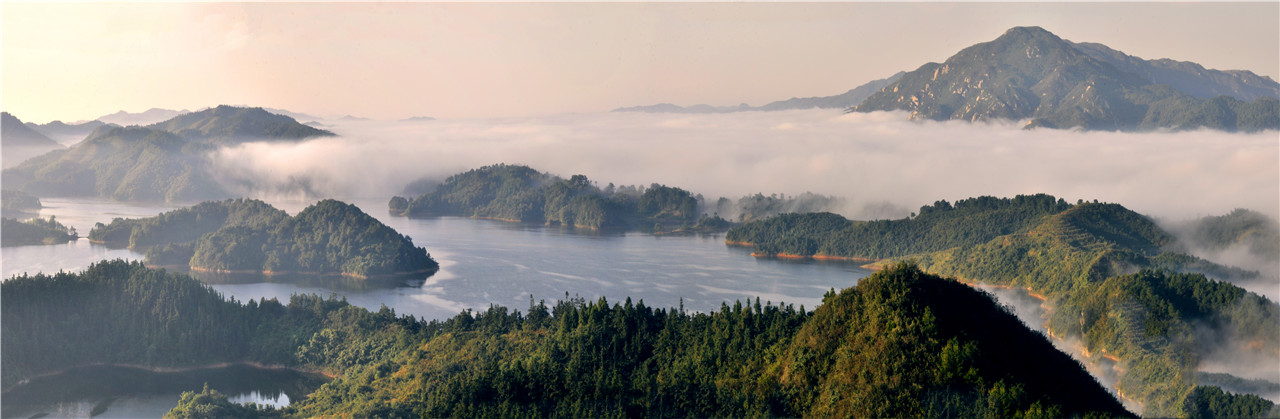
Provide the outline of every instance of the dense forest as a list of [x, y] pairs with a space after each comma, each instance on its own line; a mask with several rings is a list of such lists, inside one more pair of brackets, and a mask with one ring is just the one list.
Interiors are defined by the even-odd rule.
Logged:
[[411, 216], [462, 216], [596, 229], [640, 229], [663, 233], [724, 231], [731, 223], [765, 218], [786, 212], [829, 211], [843, 206], [844, 202], [836, 198], [809, 193], [791, 197], [759, 194], [743, 197], [736, 201], [721, 197], [714, 203], [683, 189], [656, 184], [645, 186], [616, 186], [611, 183], [602, 188], [581, 174], [565, 179], [524, 166], [499, 164], [455, 174], [436, 186], [424, 181], [413, 182], [405, 191], [419, 193], [417, 198], [393, 197], [389, 203], [390, 212]]
[[192, 269], [228, 272], [254, 272], [273, 273], [296, 272], [335, 273], [359, 277], [431, 271], [439, 266], [423, 248], [414, 246], [410, 238], [400, 234], [353, 205], [334, 200], [324, 200], [310, 206], [293, 217], [261, 201], [248, 198], [222, 201], [211, 201], [141, 219], [115, 219], [109, 224], [98, 223], [89, 233], [90, 240], [130, 248], [146, 254], [147, 262], [154, 265], [188, 267]]
[[1083, 338], [1087, 355], [1116, 357], [1127, 364], [1118, 386], [1123, 394], [1143, 404], [1147, 415], [1174, 416], [1184, 411], [1183, 403], [1197, 385], [1196, 370], [1201, 358], [1222, 345], [1271, 359], [1280, 351], [1280, 305], [1233, 285], [1209, 278], [1250, 277], [1258, 273], [1224, 266], [1183, 253], [1177, 240], [1149, 219], [1115, 204], [1078, 202], [1074, 205], [1047, 195], [1006, 198], [980, 197], [955, 202], [939, 201], [902, 220], [851, 221], [834, 214], [791, 214], [733, 227], [726, 235], [727, 242], [754, 245], [758, 255], [829, 256], [872, 260], [913, 259], [929, 272], [1001, 285], [1022, 287], [1046, 298], [1051, 308], [1048, 328], [1056, 336]]
[[47, 244], [61, 244], [78, 239], [78, 234], [73, 227], [68, 227], [56, 221], [56, 217], [50, 216], [47, 220], [40, 218], [36, 218], [26, 221], [20, 221], [10, 218], [3, 218], [0, 228], [4, 232], [0, 237], [0, 247]]
[[445, 416], [735, 417], [752, 416], [920, 416], [1009, 417], [1130, 416], [1121, 405], [1069, 357], [1056, 350], [1044, 335], [1033, 332], [985, 293], [952, 280], [930, 275], [909, 264], [893, 265], [840, 292], [830, 291], [815, 311], [757, 301], [738, 302], [707, 314], [648, 307], [641, 302], [590, 301], [567, 297], [552, 306], [531, 301], [525, 313], [494, 305], [481, 312], [465, 311], [448, 320], [424, 322], [383, 309], [374, 313], [334, 299], [295, 295], [287, 306], [273, 300], [229, 301], [189, 276], [147, 268], [136, 262], [97, 263], [82, 273], [15, 277], [3, 283], [2, 371], [6, 389], [32, 376], [84, 363], [123, 363], [172, 366], [248, 360], [330, 372], [337, 376], [308, 397], [281, 410], [231, 405], [213, 389], [184, 395], [170, 417], [199, 417], [204, 412], [224, 412], [237, 417], [303, 417], [334, 415], [366, 417]]

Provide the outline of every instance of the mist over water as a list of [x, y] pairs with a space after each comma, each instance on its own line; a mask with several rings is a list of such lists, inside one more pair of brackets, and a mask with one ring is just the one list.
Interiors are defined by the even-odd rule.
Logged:
[[444, 120], [418, 122], [326, 121], [339, 136], [290, 144], [250, 143], [218, 151], [214, 161], [237, 191], [250, 196], [389, 198], [414, 180], [425, 177], [443, 179], [451, 174], [495, 163], [521, 164], [562, 176], [582, 174], [599, 183], [647, 185], [654, 182], [684, 188], [713, 200], [721, 195], [733, 199], [758, 192], [796, 194], [807, 191], [844, 198], [849, 206], [840, 212], [853, 216], [869, 204], [891, 203], [910, 210], [939, 199], [953, 200], [982, 195], [1007, 196], [1046, 192], [1073, 202], [1080, 199], [1120, 203], [1143, 214], [1173, 219], [1226, 213], [1237, 207], [1252, 209], [1280, 219], [1280, 149], [1275, 132], [1236, 134], [1211, 131], [1137, 133], [1081, 132], [1065, 130], [1022, 130], [1018, 123], [913, 122], [904, 113], [890, 112], [843, 114], [832, 109], [697, 115], [632, 113], [573, 114], [531, 118]]

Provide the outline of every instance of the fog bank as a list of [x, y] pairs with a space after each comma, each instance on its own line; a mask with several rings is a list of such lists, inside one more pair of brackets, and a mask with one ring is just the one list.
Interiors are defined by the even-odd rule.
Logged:
[[389, 198], [417, 178], [444, 176], [493, 163], [523, 164], [564, 177], [581, 173], [602, 185], [659, 183], [684, 188], [712, 199], [723, 196], [733, 199], [757, 192], [795, 194], [806, 191], [845, 198], [851, 215], [869, 203], [889, 202], [910, 209], [941, 199], [954, 200], [981, 195], [1009, 196], [1044, 192], [1075, 202], [1079, 199], [1115, 202], [1144, 214], [1173, 219], [1225, 213], [1240, 206], [1280, 219], [1280, 148], [1276, 132], [1234, 134], [1211, 131], [1139, 133], [1080, 132], [1064, 130], [1022, 130], [1017, 123], [912, 122], [902, 113], [843, 114], [838, 111], [812, 110], [697, 115], [632, 113], [573, 114], [533, 118], [446, 120], [417, 122], [325, 121], [340, 137], [315, 139], [297, 144], [250, 143], [219, 151], [214, 161], [244, 195], [263, 197], [275, 195], [350, 198]]

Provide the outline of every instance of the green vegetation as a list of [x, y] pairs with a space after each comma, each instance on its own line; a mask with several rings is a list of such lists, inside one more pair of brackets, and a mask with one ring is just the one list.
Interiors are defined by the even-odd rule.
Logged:
[[1195, 247], [1213, 251], [1221, 251], [1236, 246], [1244, 246], [1251, 254], [1272, 262], [1280, 262], [1280, 224], [1263, 214], [1245, 209], [1236, 209], [1226, 215], [1204, 217], [1182, 226], [1189, 232], [1189, 245]]
[[649, 187], [615, 187], [611, 184], [602, 191], [583, 175], [577, 175], [564, 179], [523, 166], [498, 164], [451, 176], [429, 193], [412, 200], [399, 197], [392, 198], [389, 206], [392, 211], [414, 216], [451, 215], [570, 226], [595, 229], [644, 227], [660, 224], [670, 227], [690, 226], [698, 219], [698, 199], [685, 190], [654, 184]]
[[181, 115], [171, 120], [146, 127], [105, 125], [96, 129], [83, 141], [68, 149], [58, 150], [33, 158], [3, 172], [4, 189], [20, 190], [44, 196], [94, 196], [126, 201], [179, 202], [226, 198], [230, 196], [211, 169], [210, 152], [223, 145], [247, 141], [295, 141], [307, 137], [334, 134], [300, 124], [287, 117], [268, 113], [259, 108], [239, 108], [221, 106], [204, 111]]
[[0, 211], [5, 214], [26, 213], [34, 213], [43, 207], [40, 200], [36, 197], [21, 191], [15, 191], [14, 190], [0, 190]]
[[[1230, 284], [1210, 279], [1203, 274], [1236, 277], [1257, 276], [1253, 273], [1223, 266], [1175, 251], [1181, 245], [1147, 218], [1114, 204], [1080, 202], [1074, 206], [1046, 194], [1002, 199], [984, 197], [962, 200], [953, 205], [943, 201], [922, 207], [919, 214], [903, 220], [851, 221], [833, 214], [790, 214], [734, 227], [725, 236], [729, 243], [753, 243], [759, 255], [788, 254], [803, 256], [829, 256], [871, 260], [914, 259], [929, 272], [990, 283], [1025, 288], [1046, 298], [1052, 308], [1048, 326], [1053, 335], [1082, 337], [1089, 354], [1116, 356], [1127, 365], [1117, 388], [1124, 394], [1144, 404], [1146, 415], [1173, 416], [1182, 413], [1185, 399], [1197, 383], [1195, 371], [1201, 357], [1220, 345], [1235, 345], [1264, 357], [1280, 349], [1280, 305]], [[1206, 324], [1216, 335], [1196, 330]]]
[[525, 166], [498, 164], [468, 171], [450, 177], [437, 186], [424, 185], [424, 181], [416, 181], [405, 190], [429, 191], [414, 199], [395, 196], [387, 203], [391, 213], [412, 216], [462, 216], [596, 229], [638, 229], [661, 233], [722, 232], [732, 225], [725, 217], [739, 221], [759, 219], [787, 212], [805, 212], [829, 210], [842, 204], [839, 199], [810, 193], [790, 197], [758, 194], [744, 197], [735, 202], [723, 197], [713, 203], [682, 189], [655, 184], [648, 186], [616, 186], [611, 183], [601, 189], [583, 175], [575, 175], [566, 180]]
[[758, 220], [786, 213], [806, 213], [830, 211], [844, 205], [844, 201], [838, 198], [820, 195], [807, 192], [799, 195], [790, 197], [774, 195], [766, 196], [760, 193], [742, 197], [735, 202], [725, 198], [720, 198], [716, 203], [714, 208], [715, 214], [719, 216], [730, 217], [737, 222], [745, 222]]
[[12, 246], [50, 244], [61, 244], [77, 239], [78, 235], [74, 229], [58, 223], [53, 215], [47, 220], [36, 218], [23, 222], [9, 218], [2, 218], [3, 224], [0, 228], [4, 232], [0, 237], [0, 246], [7, 247]]
[[213, 389], [185, 394], [170, 416], [398, 417], [571, 416], [585, 417], [904, 416], [1060, 417], [1065, 416], [1128, 416], [1127, 412], [1076, 363], [980, 291], [904, 264], [892, 266], [839, 293], [832, 291], [814, 313], [783, 305], [738, 302], [710, 314], [651, 308], [629, 300], [621, 304], [568, 298], [551, 307], [533, 301], [525, 314], [494, 305], [484, 312], [465, 311], [446, 321], [420, 322], [385, 309], [372, 312], [332, 299], [295, 295], [287, 306], [272, 300], [230, 302], [192, 278], [121, 261], [96, 263], [83, 273], [15, 277], [0, 285], [5, 298], [0, 356], [5, 388], [29, 377], [84, 363], [126, 363], [176, 366], [247, 360], [329, 371], [338, 375], [307, 398], [280, 410], [233, 406]]
[[1222, 418], [1246, 418], [1275, 417], [1269, 414], [1274, 408], [1273, 403], [1260, 397], [1252, 395], [1235, 395], [1223, 392], [1219, 387], [1197, 387], [1185, 400], [1184, 411], [1187, 418], [1197, 419]]
[[[1133, 57], [1115, 60], [1090, 45], [1074, 44], [1038, 27], [1015, 27], [995, 40], [967, 47], [941, 63], [927, 63], [871, 96], [850, 110], [860, 112], [895, 110], [910, 111], [913, 119], [948, 120], [1031, 120], [1027, 127], [1066, 128], [1078, 127], [1093, 130], [1214, 129], [1249, 132], [1280, 128], [1280, 103], [1276, 96], [1276, 82], [1253, 75], [1252, 80], [1268, 85], [1269, 94], [1249, 93], [1249, 103], [1226, 95], [1236, 90], [1225, 86], [1208, 86], [1195, 92], [1216, 92], [1203, 100], [1163, 83], [1175, 82], [1187, 89], [1190, 79], [1206, 85], [1243, 78], [1244, 74], [1203, 70], [1168, 76], [1169, 69], [1157, 69], [1158, 74], [1120, 70], [1116, 63], [1142, 61]], [[1139, 67], [1161, 66], [1144, 61]]]
[[221, 105], [204, 111], [182, 114], [160, 123], [150, 125], [149, 128], [173, 133], [185, 138], [210, 144], [229, 145], [247, 141], [265, 140], [300, 140], [314, 137], [335, 136], [332, 132], [301, 124], [289, 116], [273, 114], [261, 108], [244, 108]]
[[211, 390], [206, 383], [202, 391], [198, 393], [188, 391], [181, 394], [178, 405], [164, 415], [164, 419], [254, 419], [262, 417], [278, 417], [278, 413], [268, 406], [260, 407], [255, 404], [239, 404], [230, 402], [227, 395], [215, 390]]
[[360, 277], [435, 270], [439, 266], [423, 248], [413, 246], [412, 241], [351, 205], [333, 200], [320, 201], [291, 217], [261, 201], [248, 198], [204, 203], [143, 219], [115, 219], [109, 224], [98, 224], [88, 233], [91, 240], [130, 248], [145, 253], [150, 264], [174, 265], [202, 270], [237, 272], [241, 271], [275, 273], [294, 272], [338, 273]]

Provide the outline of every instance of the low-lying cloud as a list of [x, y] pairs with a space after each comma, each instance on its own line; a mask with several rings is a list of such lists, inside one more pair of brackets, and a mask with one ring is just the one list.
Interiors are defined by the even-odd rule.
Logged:
[[795, 194], [806, 191], [845, 198], [851, 215], [867, 204], [888, 202], [912, 209], [939, 199], [953, 200], [982, 195], [1006, 196], [1044, 192], [1075, 202], [1079, 199], [1115, 202], [1142, 213], [1172, 220], [1227, 213], [1236, 207], [1253, 209], [1280, 219], [1280, 144], [1274, 131], [1252, 134], [1236, 134], [1212, 131], [1135, 133], [1083, 132], [1064, 130], [1022, 130], [1016, 123], [912, 122], [902, 113], [854, 113], [814, 110], [693, 115], [634, 113], [571, 114], [544, 117], [413, 122], [331, 121], [340, 137], [316, 139], [296, 144], [249, 143], [217, 152], [216, 163], [246, 195], [305, 194], [311, 197], [376, 198], [398, 194], [411, 181], [424, 177], [442, 179], [451, 174], [494, 163], [522, 164], [563, 176], [583, 174], [602, 185], [659, 183], [681, 187], [713, 199], [722, 195], [733, 199], [757, 192]]

